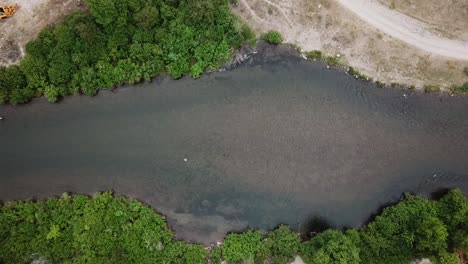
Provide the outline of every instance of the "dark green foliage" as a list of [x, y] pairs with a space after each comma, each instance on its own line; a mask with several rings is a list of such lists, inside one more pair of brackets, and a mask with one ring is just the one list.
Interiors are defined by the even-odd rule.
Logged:
[[363, 230], [362, 234], [363, 244], [363, 261], [369, 263], [376, 259], [380, 259], [380, 263], [398, 263], [409, 262], [413, 257], [436, 255], [447, 250], [447, 232], [446, 227], [437, 216], [437, 207], [435, 203], [421, 197], [410, 195], [397, 205], [386, 208], [382, 215], [378, 216], [375, 221], [370, 224]]
[[124, 83], [135, 83], [149, 79], [162, 72], [169, 74], [172, 78], [179, 78], [189, 74], [196, 78], [208, 68], [215, 69], [231, 57], [231, 48], [240, 46], [244, 43], [252, 43], [252, 33], [248, 27], [241, 27], [229, 10], [227, 0], [186, 0], [182, 1], [168, 0], [84, 0], [91, 14], [73, 14], [59, 25], [45, 29], [36, 40], [29, 42], [26, 48], [26, 56], [19, 67], [0, 68], [0, 103], [25, 103], [35, 96], [46, 95], [49, 101], [54, 102], [60, 97], [69, 94], [81, 93], [93, 96], [101, 89], [109, 89]]
[[351, 231], [343, 232], [335, 230], [328, 230], [313, 238], [311, 241], [307, 242], [303, 245], [302, 256], [307, 263], [316, 264], [326, 264], [330, 263], [345, 264], [350, 264], [361, 263], [359, 244], [359, 234], [355, 231]]
[[223, 260], [222, 255], [222, 248], [220, 247], [215, 247], [211, 249], [209, 254], [209, 258], [212, 264], [221, 264]]
[[468, 76], [468, 67], [465, 67], [463, 71], [466, 76]]
[[220, 263], [224, 260], [230, 263], [264, 263], [289, 264], [296, 255], [300, 255], [306, 263], [314, 264], [391, 263], [408, 263], [415, 258], [430, 258], [434, 263], [447, 264], [459, 264], [459, 256], [465, 255], [468, 249], [468, 201], [459, 190], [453, 190], [438, 201], [430, 201], [425, 198], [409, 195], [397, 205], [389, 207], [369, 225], [359, 230], [327, 230], [315, 236], [309, 241], [301, 243], [298, 235], [285, 226], [281, 226], [265, 235], [255, 231], [227, 235], [221, 247], [214, 247], [209, 252], [200, 245], [190, 244], [176, 240], [162, 217], [149, 208], [138, 202], [119, 197], [113, 197], [111, 193], [99, 193], [91, 197], [81, 195], [71, 196], [65, 194], [60, 198], [53, 198], [39, 202], [12, 202], [0, 207], [0, 263], [30, 263], [37, 258], [45, 259], [52, 263], [134, 263], [151, 264], [156, 263], [193, 264]]
[[437, 204], [438, 216], [446, 226], [449, 236], [449, 242], [450, 246], [456, 249], [460, 249], [464, 251], [468, 252], [468, 200], [464, 198], [460, 190], [452, 190], [447, 194], [443, 197], [440, 200]]
[[256, 36], [252, 29], [248, 26], [244, 24], [241, 27], [241, 32], [243, 40], [251, 46], [255, 46], [256, 42], [257, 41]]
[[54, 263], [61, 263], [69, 261], [76, 263], [168, 263], [177, 259], [176, 263], [199, 264], [205, 263], [207, 252], [200, 245], [188, 245], [174, 240], [172, 232], [168, 229], [164, 220], [152, 210], [138, 202], [128, 200], [121, 197], [114, 198], [110, 193], [101, 193], [91, 198], [86, 196], [77, 196], [71, 197], [66, 194], [60, 199], [53, 198], [43, 202], [34, 203], [30, 202], [15, 202], [2, 207], [0, 213], [0, 262], [9, 263], [29, 263], [36, 257], [42, 257]]
[[460, 86], [456, 86], [452, 88], [452, 91], [456, 93], [468, 93], [468, 82], [466, 82], [466, 83]]
[[24, 102], [29, 100], [31, 93], [27, 86], [26, 78], [23, 73], [18, 66], [13, 66], [6, 68], [0, 66], [0, 103], [5, 103], [10, 99], [12, 103], [16, 104]]
[[266, 33], [261, 37], [264, 39], [264, 40], [271, 44], [277, 45], [281, 43], [282, 43], [283, 39], [280, 33], [276, 31], [270, 31]]
[[268, 233], [264, 242], [267, 251], [267, 255], [270, 257], [271, 263], [279, 263], [277, 264], [285, 263], [289, 263], [293, 261], [295, 256], [298, 254], [300, 248], [301, 242], [299, 235], [291, 230], [287, 226], [281, 225], [275, 230]]
[[226, 236], [222, 249], [222, 254], [224, 259], [231, 263], [237, 263], [248, 260], [253, 260], [262, 250], [262, 245], [261, 241], [262, 235], [257, 231], [248, 231], [240, 234], [234, 233], [230, 234]]

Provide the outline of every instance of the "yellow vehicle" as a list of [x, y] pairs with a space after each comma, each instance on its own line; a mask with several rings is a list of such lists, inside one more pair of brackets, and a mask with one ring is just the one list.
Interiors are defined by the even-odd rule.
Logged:
[[6, 18], [12, 16], [16, 11], [17, 7], [15, 6], [0, 6], [0, 19]]

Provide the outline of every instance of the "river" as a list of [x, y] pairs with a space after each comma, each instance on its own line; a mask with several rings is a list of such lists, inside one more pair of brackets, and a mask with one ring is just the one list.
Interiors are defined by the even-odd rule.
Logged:
[[428, 196], [446, 188], [459, 188], [468, 194], [468, 97], [421, 93], [395, 88], [380, 88], [347, 75], [342, 70], [328, 69], [324, 63], [303, 60], [287, 48], [266, 46], [249, 62], [231, 71], [207, 74], [196, 80], [185, 78], [175, 81], [165, 78], [101, 93], [95, 97], [69, 96], [57, 104], [50, 104], [42, 97], [25, 106], [0, 106], [0, 115], [5, 118], [0, 124], [0, 200], [27, 199], [41, 199], [64, 192], [89, 194], [109, 190], [140, 200], [166, 215], [178, 238], [205, 243], [221, 240], [226, 232], [250, 227], [268, 230], [283, 222], [306, 232], [308, 220], [314, 216], [323, 217], [335, 227], [360, 227], [382, 206], [398, 200], [403, 192], [412, 192]]

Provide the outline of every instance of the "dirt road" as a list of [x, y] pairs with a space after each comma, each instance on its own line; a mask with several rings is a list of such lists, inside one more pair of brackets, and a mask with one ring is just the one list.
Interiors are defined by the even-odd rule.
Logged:
[[427, 52], [452, 58], [464, 60], [468, 60], [468, 42], [466, 41], [448, 39], [438, 36], [429, 30], [427, 25], [410, 17], [388, 8], [375, 0], [336, 0], [343, 6], [353, 12], [363, 20], [385, 33], [407, 43]]

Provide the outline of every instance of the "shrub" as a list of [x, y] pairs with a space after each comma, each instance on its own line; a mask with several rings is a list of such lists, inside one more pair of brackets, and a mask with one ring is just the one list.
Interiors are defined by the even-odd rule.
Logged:
[[458, 93], [468, 93], [468, 82], [466, 82], [466, 83], [460, 86], [456, 86], [452, 88], [452, 91]]
[[278, 45], [278, 44], [282, 43], [283, 40], [281, 35], [279, 32], [275, 31], [269, 31], [263, 35], [263, 39], [269, 43], [274, 45]]
[[59, 89], [57, 87], [50, 85], [51, 86], [47, 86], [44, 91], [44, 94], [47, 98], [49, 102], [54, 103], [57, 101], [59, 94]]
[[465, 67], [463, 71], [466, 76], [468, 76], [468, 67]]
[[424, 87], [424, 91], [427, 93], [431, 93], [440, 92], [441, 90], [439, 86], [433, 85], [425, 85]]
[[359, 244], [359, 234], [355, 231], [348, 231], [344, 233], [336, 230], [327, 230], [313, 238], [308, 242], [304, 243], [301, 256], [302, 256], [306, 263], [319, 264], [337, 263], [348, 264], [361, 263]]
[[267, 234], [264, 244], [267, 250], [267, 254], [270, 258], [272, 263], [279, 263], [277, 264], [286, 263], [290, 263], [299, 252], [301, 240], [298, 234], [289, 229], [290, 228], [281, 224], [278, 229], [272, 231]]
[[241, 32], [244, 42], [249, 44], [251, 47], [255, 46], [256, 40], [256, 36], [252, 29], [247, 25], [243, 24], [241, 27]]
[[322, 52], [318, 50], [313, 50], [315, 51], [306, 52], [305, 54], [307, 58], [312, 59], [318, 59], [318, 60], [322, 59], [323, 54], [322, 53]]
[[222, 248], [222, 254], [224, 259], [230, 263], [236, 263], [247, 260], [253, 260], [262, 249], [262, 245], [261, 241], [262, 235], [257, 231], [249, 231], [239, 234], [235, 233], [229, 234], [225, 239]]
[[434, 264], [459, 264], [461, 263], [459, 258], [456, 253], [453, 253], [444, 252], [439, 256], [430, 258]]
[[410, 262], [413, 257], [437, 253], [446, 248], [446, 230], [444, 224], [440, 225], [440, 221], [437, 217], [437, 209], [436, 204], [420, 197], [408, 195], [406, 199], [394, 206], [389, 207], [362, 231], [363, 251], [363, 262], [369, 263], [376, 259], [380, 259], [380, 263], [397, 263]]

